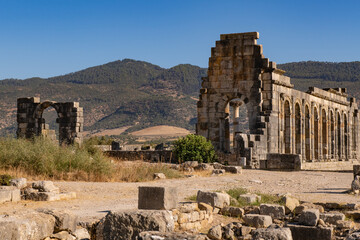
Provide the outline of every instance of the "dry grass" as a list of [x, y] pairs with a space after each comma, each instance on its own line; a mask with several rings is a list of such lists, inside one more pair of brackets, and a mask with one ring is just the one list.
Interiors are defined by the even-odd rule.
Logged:
[[149, 181], [153, 180], [154, 173], [164, 173], [167, 178], [179, 178], [185, 176], [180, 172], [170, 168], [168, 164], [156, 163], [149, 163], [140, 161], [130, 162], [118, 162], [116, 165], [112, 180], [115, 181], [136, 182]]

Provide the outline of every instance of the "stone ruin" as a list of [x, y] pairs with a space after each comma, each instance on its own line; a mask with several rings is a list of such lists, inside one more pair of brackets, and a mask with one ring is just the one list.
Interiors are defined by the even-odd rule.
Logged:
[[32, 138], [35, 136], [54, 135], [55, 132], [51, 133], [48, 128], [44, 118], [42, 116], [45, 109], [52, 107], [56, 110], [58, 118], [55, 120], [59, 125], [59, 144], [72, 144], [76, 143], [81, 144], [83, 139], [82, 133], [84, 120], [83, 115], [83, 108], [79, 106], [79, 102], [69, 102], [59, 103], [52, 101], [48, 101], [40, 102], [40, 97], [31, 97], [29, 98], [19, 98], [17, 101], [17, 121], [18, 125], [17, 136], [19, 138]]
[[[238, 162], [244, 161], [247, 166], [258, 168], [269, 168], [272, 163], [281, 168], [290, 161], [290, 165], [319, 162], [347, 162], [351, 163], [359, 157], [359, 121], [358, 106], [355, 98], [348, 98], [346, 88], [321, 88], [312, 87], [306, 92], [295, 90], [288, 77], [284, 75], [285, 71], [278, 69], [275, 63], [264, 57], [262, 53], [262, 45], [256, 44], [260, 34], [256, 32], [248, 33], [223, 34], [211, 50], [211, 55], [209, 59], [208, 76], [203, 78], [200, 98], [197, 104], [198, 120], [196, 132], [210, 140], [218, 152], [223, 154], [228, 159], [234, 159]], [[239, 129], [239, 109], [242, 105], [246, 107], [249, 126], [249, 132], [245, 132]], [[234, 113], [230, 117], [230, 110]]]

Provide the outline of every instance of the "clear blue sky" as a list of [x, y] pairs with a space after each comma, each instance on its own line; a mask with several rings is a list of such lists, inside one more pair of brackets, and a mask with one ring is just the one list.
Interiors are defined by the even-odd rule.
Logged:
[[101, 0], [0, 0], [0, 79], [9, 78], [48, 77], [67, 73], [125, 58], [147, 61], [168, 68], [185, 62], [203, 67], [207, 66], [211, 48], [222, 33], [256, 31], [260, 32], [259, 43], [263, 44], [265, 56], [278, 63], [310, 60], [339, 62], [360, 60], [360, 1], [356, 0], [335, 1], [307, 0], [298, 1], [292, 0], [283, 1], [269, 0], [246, 1], [238, 0], [133, 0], [129, 1]]

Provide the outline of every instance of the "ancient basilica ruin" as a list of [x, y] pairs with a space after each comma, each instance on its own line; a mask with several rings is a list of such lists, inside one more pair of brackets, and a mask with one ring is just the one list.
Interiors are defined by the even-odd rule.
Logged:
[[[209, 60], [208, 76], [203, 79], [200, 97], [197, 105], [198, 113], [197, 134], [204, 136], [212, 142], [216, 150], [224, 154], [229, 158], [246, 160], [246, 165], [250, 167], [277, 168], [288, 168], [287, 163], [290, 159], [295, 159], [291, 164], [314, 165], [318, 163], [353, 163], [359, 157], [359, 121], [358, 106], [355, 98], [348, 98], [345, 88], [327, 88], [321, 89], [311, 86], [307, 92], [295, 90], [288, 77], [284, 75], [285, 71], [276, 68], [276, 64], [263, 56], [262, 51], [262, 46], [256, 43], [260, 35], [256, 32], [249, 33], [225, 34], [221, 36], [215, 47], [211, 49], [211, 56]], [[249, 132], [239, 131], [239, 109], [242, 105], [246, 107], [249, 124]]]

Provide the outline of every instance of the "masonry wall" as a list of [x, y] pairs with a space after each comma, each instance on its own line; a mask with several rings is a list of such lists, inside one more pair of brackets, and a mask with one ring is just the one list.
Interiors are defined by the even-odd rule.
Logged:
[[[262, 46], [257, 44], [258, 32], [250, 33], [228, 34], [221, 35], [215, 47], [211, 49], [211, 56], [209, 60], [208, 76], [203, 79], [198, 104], [198, 113], [197, 134], [204, 136], [212, 142], [216, 150], [224, 154], [233, 155], [237, 158], [246, 157], [247, 166], [259, 167], [260, 160], [267, 160], [268, 153], [287, 154], [299, 154], [302, 162], [355, 161], [359, 155], [359, 121], [358, 106], [355, 98], [348, 98], [346, 90], [341, 88], [323, 89], [312, 87], [305, 93], [294, 89], [289, 77], [284, 75], [285, 71], [276, 68], [276, 64], [263, 56], [262, 51]], [[249, 123], [249, 133], [244, 133], [235, 128], [239, 125], [237, 112], [240, 105], [246, 106]], [[233, 138], [230, 137], [230, 127], [234, 127]], [[236, 111], [231, 117], [230, 110]]]

